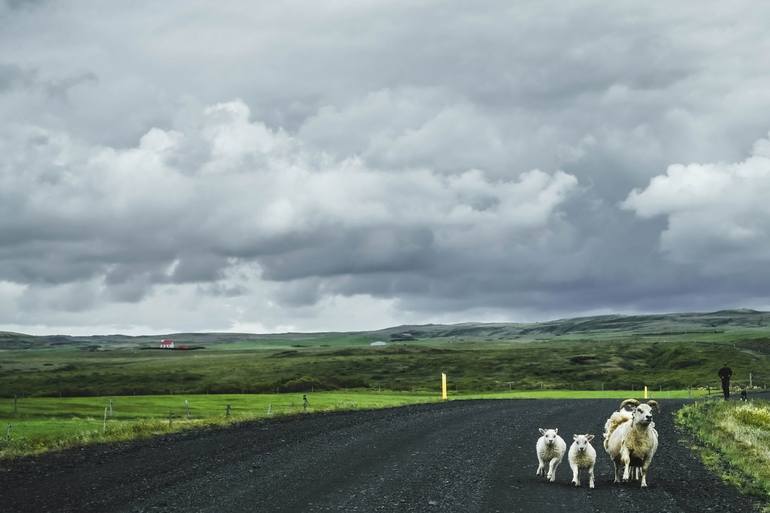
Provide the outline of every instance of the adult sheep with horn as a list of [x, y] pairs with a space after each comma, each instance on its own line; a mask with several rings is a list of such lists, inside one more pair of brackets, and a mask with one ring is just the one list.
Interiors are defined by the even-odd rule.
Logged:
[[632, 468], [635, 477], [641, 477], [641, 487], [647, 487], [647, 473], [658, 446], [658, 434], [653, 421], [653, 411], [659, 411], [659, 406], [657, 402], [651, 400], [644, 404], [634, 399], [627, 399], [621, 403], [619, 410], [613, 413], [605, 423], [604, 444], [605, 449], [612, 460], [615, 470], [615, 482], [621, 482], [620, 468], [623, 468], [622, 481], [628, 481], [631, 477]]

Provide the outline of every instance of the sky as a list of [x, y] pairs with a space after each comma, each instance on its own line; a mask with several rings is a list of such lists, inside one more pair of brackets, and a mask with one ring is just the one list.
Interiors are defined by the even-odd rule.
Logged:
[[762, 2], [635, 2], [340, 0], [313, 2], [88, 1], [0, 0], [0, 330], [39, 334], [141, 334], [192, 331], [272, 332], [376, 329], [399, 324], [486, 321], [523, 322], [593, 314], [715, 310], [727, 307], [770, 309], [770, 49], [770, 4]]

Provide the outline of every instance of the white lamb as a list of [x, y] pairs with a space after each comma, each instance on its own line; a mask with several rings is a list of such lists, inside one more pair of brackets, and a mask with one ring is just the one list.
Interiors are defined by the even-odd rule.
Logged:
[[554, 482], [556, 478], [556, 470], [561, 463], [566, 452], [566, 443], [558, 434], [558, 428], [552, 429], [544, 429], [540, 428], [539, 431], [542, 436], [538, 439], [536, 447], [537, 455], [539, 464], [537, 470], [536, 475], [540, 476], [545, 475], [545, 467], [548, 463], [548, 472], [546, 477], [550, 482]]
[[589, 479], [589, 488], [594, 488], [594, 468], [596, 460], [596, 452], [590, 443], [594, 439], [594, 435], [590, 434], [585, 434], [581, 435], [575, 434], [573, 437], [573, 442], [570, 447], [568, 455], [568, 460], [573, 473], [573, 477], [572, 482], [576, 487], [580, 487], [579, 473], [579, 469], [588, 469]]
[[652, 420], [652, 414], [653, 406], [649, 404], [639, 404], [632, 413], [631, 419], [621, 423], [612, 430], [606, 441], [607, 451], [614, 464], [615, 472], [615, 483], [620, 482], [620, 467], [623, 467], [622, 481], [630, 480], [630, 471], [632, 467], [641, 467], [641, 487], [647, 487], [646, 477], [650, 464], [658, 446], [658, 435]]

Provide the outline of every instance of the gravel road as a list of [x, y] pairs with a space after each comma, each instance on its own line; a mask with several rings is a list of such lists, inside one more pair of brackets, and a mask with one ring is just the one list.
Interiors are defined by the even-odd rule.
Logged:
[[[611, 463], [601, 447], [600, 436], [604, 420], [619, 402], [612, 400], [542, 400], [490, 401], [460, 401], [374, 411], [318, 414], [249, 423], [222, 429], [177, 434], [138, 442], [90, 447], [0, 464], [0, 510], [4, 512], [110, 512], [214, 512], [218, 513], [263, 512], [289, 513], [312, 512], [561, 512], [734, 512], [756, 511], [749, 500], [708, 472], [680, 440], [672, 421], [672, 412], [682, 404], [677, 401], [663, 401], [664, 412], [655, 418], [662, 442], [649, 473], [649, 489], [643, 490], [636, 484], [611, 484]], [[594, 444], [598, 454], [595, 489], [573, 488], [566, 456], [553, 484], [535, 476], [537, 462], [534, 449], [539, 427], [558, 427], [569, 443], [573, 432], [598, 434]]]

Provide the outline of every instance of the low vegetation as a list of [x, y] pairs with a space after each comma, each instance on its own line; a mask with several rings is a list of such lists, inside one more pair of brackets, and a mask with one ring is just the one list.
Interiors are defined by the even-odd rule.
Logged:
[[677, 412], [677, 423], [694, 437], [696, 446], [706, 464], [726, 480], [741, 488], [744, 492], [761, 497], [767, 505], [765, 510], [770, 512], [770, 402], [764, 401], [741, 402], [733, 401], [708, 401], [689, 404]]
[[354, 389], [383, 389], [413, 392], [433, 390], [437, 376], [444, 371], [450, 376], [452, 390], [458, 392], [502, 391], [508, 389], [638, 389], [645, 385], [657, 390], [707, 386], [718, 388], [717, 370], [727, 360], [735, 372], [734, 381], [745, 383], [751, 370], [757, 385], [770, 384], [770, 358], [753, 349], [745, 349], [732, 343], [688, 341], [651, 342], [620, 337], [612, 340], [564, 340], [523, 342], [447, 341], [426, 340], [392, 343], [384, 347], [357, 346], [276, 348], [252, 343], [231, 350], [214, 346], [198, 351], [146, 351], [106, 345], [94, 352], [65, 347], [0, 351], [0, 396], [58, 396], [301, 392]]
[[156, 396], [53, 398], [30, 398], [15, 402], [6, 400], [0, 408], [0, 459], [94, 443], [119, 441], [140, 438], [189, 429], [222, 425], [268, 417], [340, 410], [382, 408], [437, 401], [437, 394], [375, 393], [371, 392], [345, 393], [324, 392], [308, 395], [309, 403], [305, 408], [303, 394]]
[[763, 386], [770, 383], [770, 313], [737, 310], [702, 314], [679, 314], [648, 316], [603, 316], [529, 324], [479, 324], [404, 326], [369, 332], [256, 335], [219, 333], [170, 335], [179, 344], [205, 347], [195, 351], [158, 350], [159, 337], [96, 336], [92, 337], [36, 336], [0, 332], [0, 397], [175, 394], [303, 392], [325, 390], [382, 389], [412, 392], [432, 390], [438, 373], [448, 372], [453, 391], [462, 393], [502, 391], [508, 389], [638, 389], [645, 385], [657, 390], [710, 386], [718, 389], [716, 370], [729, 361], [736, 383], [746, 384], [752, 371], [755, 385]]

